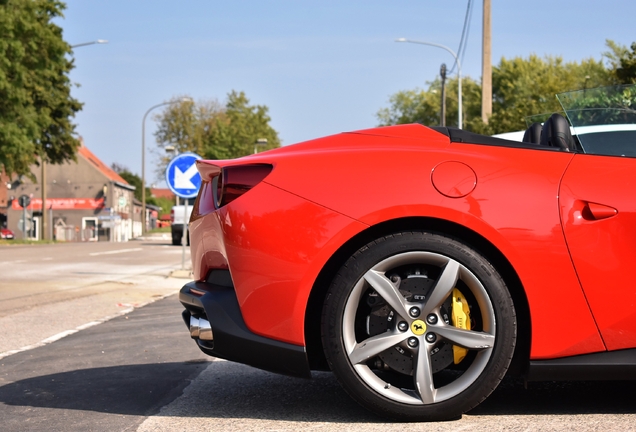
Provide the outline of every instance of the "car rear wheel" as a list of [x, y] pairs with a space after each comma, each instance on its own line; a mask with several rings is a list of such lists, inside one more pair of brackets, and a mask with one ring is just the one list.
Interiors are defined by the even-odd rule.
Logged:
[[347, 392], [362, 405], [376, 413], [403, 421], [435, 421], [456, 418], [482, 401], [495, 389], [507, 370], [513, 354], [516, 340], [516, 322], [514, 306], [503, 279], [484, 257], [462, 242], [443, 235], [424, 232], [403, 232], [378, 239], [361, 248], [344, 264], [330, 286], [323, 309], [322, 334], [326, 357], [334, 373]]

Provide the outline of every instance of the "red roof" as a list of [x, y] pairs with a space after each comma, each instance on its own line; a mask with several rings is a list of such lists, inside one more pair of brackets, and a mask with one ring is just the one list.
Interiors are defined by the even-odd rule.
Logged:
[[175, 196], [170, 189], [166, 188], [151, 188], [151, 195], [152, 197], [161, 198], [167, 198], [174, 199]]
[[123, 184], [130, 184], [125, 180], [118, 174], [112, 169], [106, 165], [85, 146], [81, 145], [78, 150], [78, 154], [91, 163], [103, 174], [109, 179]]

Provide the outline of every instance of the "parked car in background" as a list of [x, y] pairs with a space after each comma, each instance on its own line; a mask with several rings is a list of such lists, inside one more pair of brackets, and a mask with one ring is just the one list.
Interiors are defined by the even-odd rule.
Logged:
[[[191, 215], [193, 207], [192, 205], [187, 205], [187, 211], [185, 205], [177, 205], [172, 207], [170, 215], [171, 221], [171, 233], [172, 245], [181, 245], [182, 241], [184, 226], [184, 221], [188, 221]], [[189, 234], [186, 240], [189, 246]]]
[[14, 233], [10, 230], [6, 228], [0, 228], [0, 239], [5, 239], [9, 240], [10, 239], [14, 239]]
[[437, 421], [457, 418], [483, 401], [507, 374], [521, 376], [526, 380], [636, 379], [636, 288], [632, 285], [631, 270], [636, 259], [636, 202], [633, 197], [636, 178], [636, 85], [558, 94], [566, 118], [554, 113], [543, 123], [531, 124], [521, 142], [474, 134], [453, 128], [403, 125], [345, 133], [285, 147], [234, 160], [197, 161], [202, 183], [190, 221], [194, 280], [180, 290], [184, 321], [199, 348], [207, 354], [276, 372], [309, 378], [312, 370], [332, 370], [349, 395], [372, 412], [401, 421]]

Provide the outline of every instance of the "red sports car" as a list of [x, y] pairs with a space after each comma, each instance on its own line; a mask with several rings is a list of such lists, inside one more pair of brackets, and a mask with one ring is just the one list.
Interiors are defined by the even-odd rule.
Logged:
[[636, 294], [629, 271], [636, 262], [636, 87], [615, 87], [558, 95], [565, 112], [529, 127], [523, 142], [504, 140], [452, 128], [403, 125], [340, 134], [233, 160], [197, 162], [203, 181], [190, 222], [194, 279], [180, 290], [186, 324], [201, 350], [210, 355], [289, 375], [310, 377], [310, 370], [332, 370], [346, 391], [361, 404], [376, 413], [403, 421], [426, 421], [456, 418], [485, 399], [507, 373], [521, 375], [528, 380], [622, 379], [636, 378]]

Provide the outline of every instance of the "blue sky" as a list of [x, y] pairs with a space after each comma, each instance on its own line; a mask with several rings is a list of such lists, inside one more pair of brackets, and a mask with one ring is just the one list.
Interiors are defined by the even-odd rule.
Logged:
[[[141, 121], [148, 108], [178, 95], [188, 95], [196, 100], [217, 99], [222, 103], [231, 90], [244, 91], [252, 103], [269, 106], [272, 126], [278, 131], [284, 145], [345, 131], [377, 126], [376, 112], [387, 105], [390, 95], [398, 91], [422, 87], [435, 78], [441, 63], [453, 64], [451, 55], [439, 48], [393, 42], [400, 37], [428, 41], [458, 49], [467, 0], [419, 1], [248, 0], [218, 1], [67, 0], [65, 18], [57, 21], [70, 45], [106, 38], [110, 43], [75, 48], [75, 66], [70, 79], [79, 85], [72, 93], [85, 105], [74, 121], [87, 146], [108, 165], [115, 162], [141, 174]], [[632, 22], [636, 14], [635, 0], [552, 0], [514, 1], [492, 0], [493, 64], [498, 63], [502, 56], [555, 55], [574, 62], [589, 57], [600, 59], [607, 38], [628, 46], [636, 40]], [[467, 49], [462, 65], [464, 74], [480, 80], [481, 68], [482, 1], [474, 3]], [[149, 115], [146, 126], [146, 167], [147, 183], [163, 183], [154, 177], [154, 120]]]

